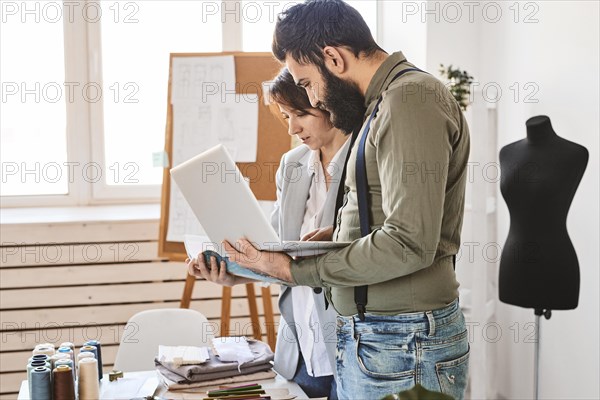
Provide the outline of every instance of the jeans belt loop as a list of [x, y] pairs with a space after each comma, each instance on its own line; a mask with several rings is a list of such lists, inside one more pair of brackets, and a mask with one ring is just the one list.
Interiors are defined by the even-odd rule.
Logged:
[[432, 312], [430, 311], [426, 311], [425, 313], [428, 319], [429, 327], [429, 331], [428, 336], [434, 336], [436, 331], [435, 320]]
[[352, 332], [353, 337], [356, 341], [357, 338], [357, 334], [356, 332], [354, 316], [350, 316], [350, 321]]

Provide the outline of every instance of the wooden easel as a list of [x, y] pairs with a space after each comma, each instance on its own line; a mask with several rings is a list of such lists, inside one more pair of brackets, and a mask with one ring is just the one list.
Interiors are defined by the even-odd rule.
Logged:
[[[261, 98], [258, 113], [258, 142], [256, 163], [238, 163], [240, 170], [249, 172], [262, 171], [262, 179], [250, 179], [250, 187], [258, 200], [276, 201], [275, 171], [272, 167], [278, 165], [283, 154], [290, 149], [290, 139], [283, 124], [273, 115], [268, 106], [263, 105], [262, 83], [271, 80], [281, 68], [279, 62], [269, 53], [222, 52], [224, 53], [172, 53], [170, 62], [167, 103], [167, 115], [165, 137], [165, 152], [170, 161], [173, 156], [173, 150], [180, 144], [173, 141], [173, 108], [171, 103], [173, 71], [173, 58], [206, 57], [229, 55], [235, 57], [236, 91], [242, 94], [257, 94]], [[170, 193], [171, 180], [168, 168], [164, 168], [163, 176], [159, 241], [159, 255], [172, 261], [183, 261], [187, 256], [183, 243], [167, 240], [168, 223], [171, 210]], [[275, 327], [270, 288], [261, 288], [263, 302], [267, 341], [273, 350], [275, 346]], [[246, 290], [254, 338], [261, 339], [262, 335], [259, 319], [254, 284], [246, 284]], [[229, 334], [231, 307], [231, 288], [224, 287], [222, 293], [221, 322], [221, 335]], [[181, 308], [189, 308], [195, 281], [195, 277], [187, 276], [181, 303]]]
[[[271, 292], [269, 287], [261, 287], [261, 294], [263, 302], [267, 341], [272, 350], [274, 350], [276, 340], [274, 318], [272, 303]], [[253, 337], [258, 340], [262, 340], [262, 335], [259, 318], [254, 284], [250, 283], [245, 285], [252, 326]], [[229, 336], [229, 331], [231, 312], [231, 288], [224, 286], [222, 292], [221, 317], [220, 336]], [[188, 274], [180, 304], [180, 308], [189, 308], [195, 282], [196, 278]]]

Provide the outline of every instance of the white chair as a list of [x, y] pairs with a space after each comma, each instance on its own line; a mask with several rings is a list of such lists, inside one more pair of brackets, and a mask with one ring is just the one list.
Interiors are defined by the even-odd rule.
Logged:
[[183, 346], [209, 346], [213, 337], [213, 333], [216, 329], [215, 325], [209, 323], [204, 315], [195, 310], [175, 308], [177, 309], [160, 309], [143, 311], [130, 318], [124, 330], [114, 364], [114, 369], [127, 372], [152, 370], [155, 368], [154, 359], [158, 353], [158, 345]]

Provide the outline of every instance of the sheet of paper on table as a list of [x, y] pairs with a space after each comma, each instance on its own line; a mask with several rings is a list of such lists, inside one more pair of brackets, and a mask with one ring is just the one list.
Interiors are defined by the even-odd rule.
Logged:
[[126, 400], [154, 395], [159, 385], [159, 380], [157, 375], [152, 376], [145, 379], [141, 379], [136, 376], [129, 376], [125, 372], [125, 376], [114, 381], [110, 382], [103, 381], [101, 384], [101, 398], [105, 399], [122, 400]]

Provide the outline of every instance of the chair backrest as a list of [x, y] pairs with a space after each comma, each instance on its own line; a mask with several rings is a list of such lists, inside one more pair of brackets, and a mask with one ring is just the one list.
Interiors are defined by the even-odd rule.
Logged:
[[158, 353], [158, 345], [183, 346], [210, 346], [216, 326], [209, 323], [204, 315], [195, 310], [174, 308], [175, 309], [160, 309], [143, 311], [130, 318], [124, 330], [114, 365], [114, 369], [126, 372], [151, 370], [155, 368], [154, 359]]

